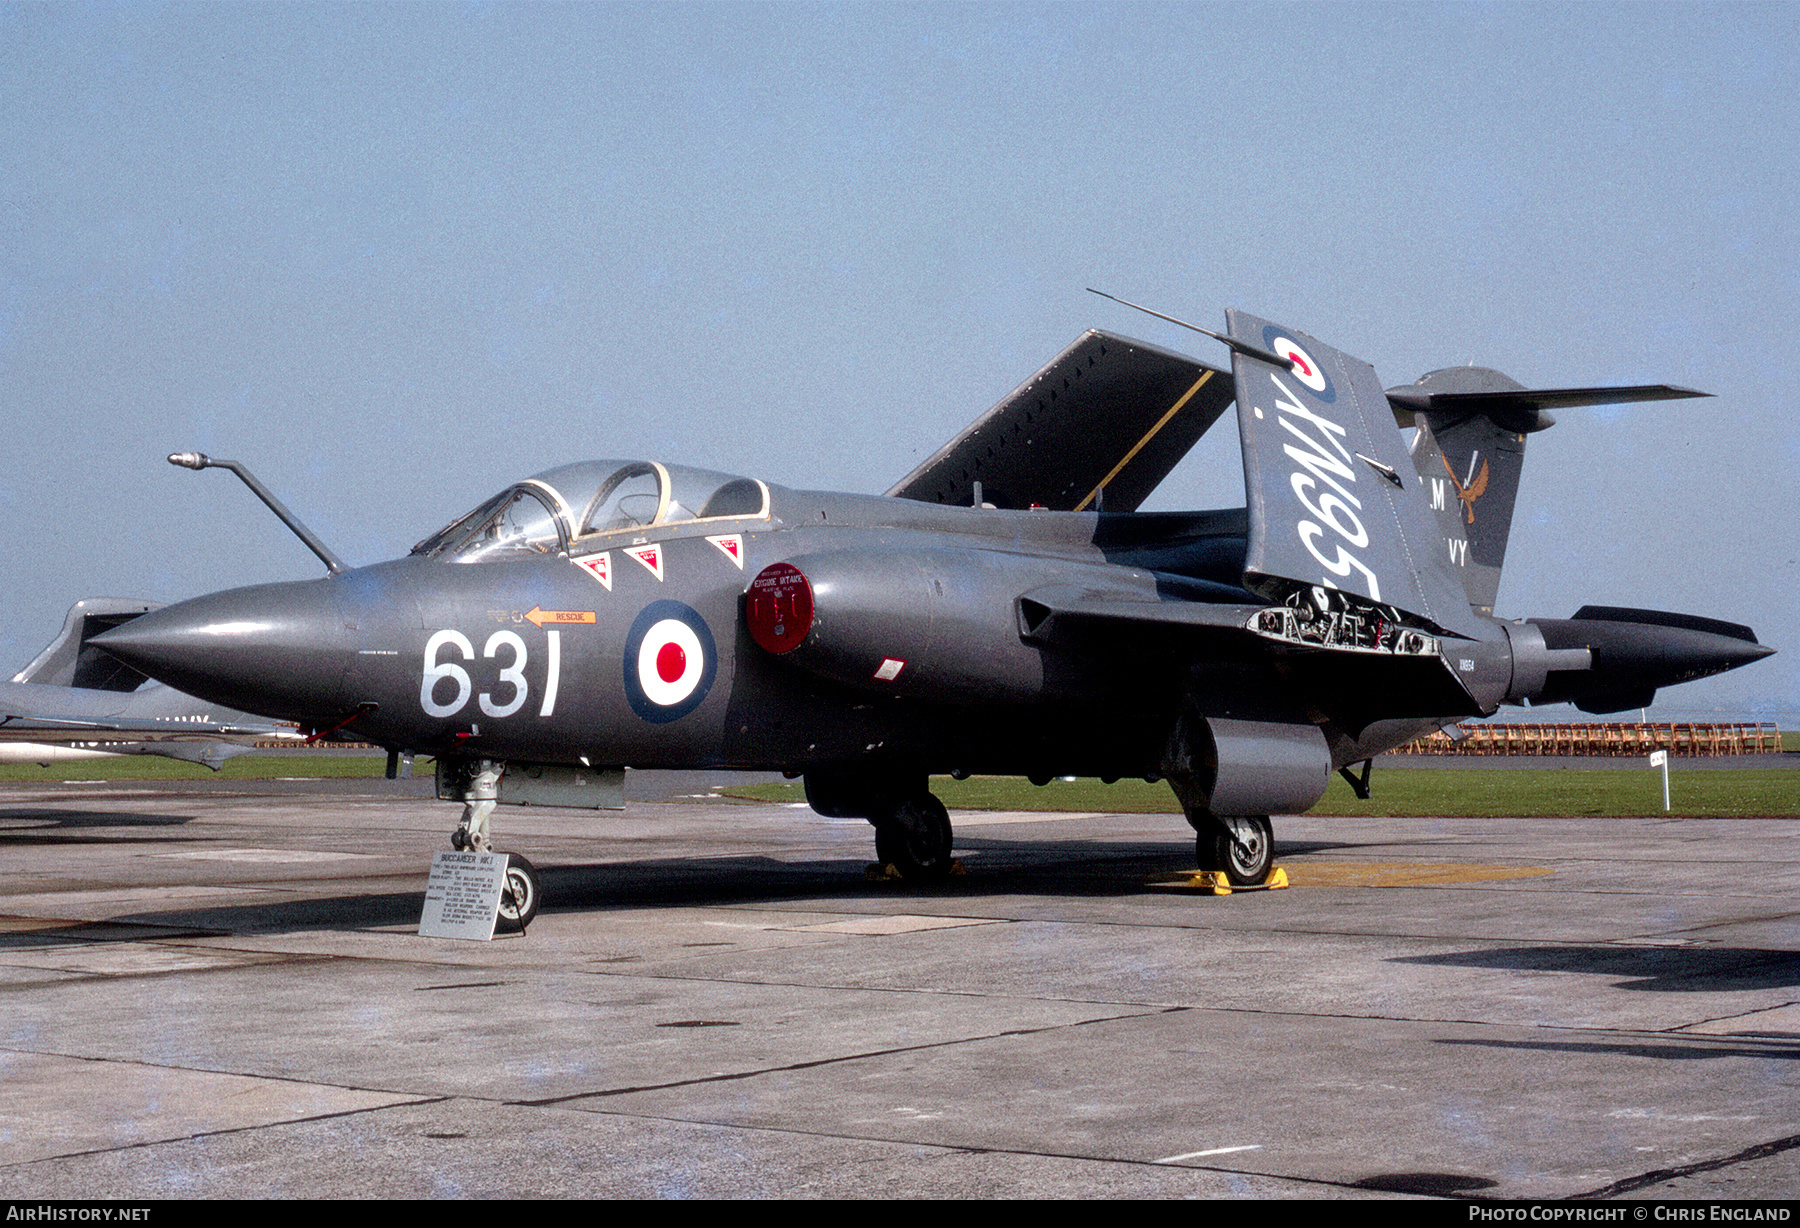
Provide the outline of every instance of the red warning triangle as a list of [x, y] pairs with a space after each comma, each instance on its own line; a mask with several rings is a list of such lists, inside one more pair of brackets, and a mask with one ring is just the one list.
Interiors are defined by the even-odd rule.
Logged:
[[664, 579], [660, 544], [653, 543], [640, 546], [627, 547], [624, 552], [638, 561], [660, 582]]
[[710, 536], [705, 539], [714, 545], [730, 559], [740, 571], [744, 566], [742, 536], [737, 534], [732, 535]]
[[579, 567], [588, 573], [610, 592], [612, 587], [612, 578], [610, 568], [610, 552], [602, 552], [598, 554], [571, 560]]

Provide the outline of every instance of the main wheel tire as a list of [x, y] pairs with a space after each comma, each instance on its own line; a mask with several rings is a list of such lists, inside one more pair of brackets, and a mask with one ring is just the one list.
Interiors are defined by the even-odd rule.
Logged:
[[952, 861], [953, 830], [946, 808], [934, 795], [926, 794], [897, 805], [891, 814], [876, 824], [877, 857], [882, 863], [893, 865], [904, 878], [933, 879], [948, 875]]
[[538, 877], [532, 864], [521, 855], [509, 853], [496, 925], [496, 929], [503, 932], [524, 932], [537, 915], [541, 901], [541, 891]]
[[1231, 884], [1237, 886], [1258, 886], [1265, 881], [1273, 864], [1272, 824], [1267, 816], [1224, 816], [1214, 818], [1207, 828], [1197, 834], [1197, 854], [1201, 870], [1223, 870]]

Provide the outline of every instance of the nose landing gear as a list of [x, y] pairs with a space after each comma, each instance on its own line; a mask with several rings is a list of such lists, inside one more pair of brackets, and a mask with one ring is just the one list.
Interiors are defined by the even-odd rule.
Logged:
[[541, 892], [538, 877], [534, 868], [526, 858], [516, 853], [503, 854], [509, 859], [502, 890], [496, 928], [503, 931], [524, 933], [537, 914], [541, 900]]
[[505, 770], [504, 762], [482, 759], [442, 756], [437, 761], [436, 795], [442, 800], [462, 801], [463, 809], [458, 827], [451, 834], [451, 848], [461, 851], [491, 852], [490, 818], [497, 804], [500, 780]]
[[[500, 781], [507, 767], [504, 762], [470, 757], [441, 756], [437, 761], [437, 795], [441, 800], [462, 801], [463, 809], [458, 826], [451, 832], [450, 845], [458, 851], [493, 852], [490, 821], [497, 804]], [[502, 932], [525, 932], [538, 913], [542, 897], [538, 875], [528, 859], [518, 853], [503, 853], [507, 860], [496, 926]]]

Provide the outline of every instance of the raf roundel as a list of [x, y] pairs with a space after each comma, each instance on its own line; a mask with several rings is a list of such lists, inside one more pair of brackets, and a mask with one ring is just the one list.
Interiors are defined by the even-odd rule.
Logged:
[[1322, 400], [1329, 403], [1335, 401], [1335, 390], [1329, 379], [1309, 353], [1290, 338], [1272, 327], [1265, 329], [1265, 346], [1273, 353], [1290, 361], [1292, 374]]
[[714, 680], [717, 664], [716, 645], [704, 619], [690, 607], [677, 601], [665, 600], [649, 604], [634, 621], [626, 642], [623, 663], [624, 691], [637, 716], [652, 723], [669, 723], [695, 710], [704, 700]]

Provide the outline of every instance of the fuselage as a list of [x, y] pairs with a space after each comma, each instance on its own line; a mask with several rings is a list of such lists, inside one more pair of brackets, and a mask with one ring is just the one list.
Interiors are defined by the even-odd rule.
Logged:
[[[1466, 634], [1441, 639], [1404, 627], [1392, 607], [1350, 602], [1325, 586], [1246, 590], [1246, 510], [1148, 514], [949, 507], [896, 498], [790, 490], [743, 478], [646, 462], [595, 461], [552, 470], [500, 492], [399, 559], [308, 581], [229, 590], [149, 612], [93, 641], [146, 674], [212, 702], [403, 751], [486, 760], [648, 768], [715, 766], [783, 770], [1122, 776], [1166, 775], [1173, 735], [1203, 776], [1235, 756], [1251, 774], [1306, 745], [1307, 771], [1358, 762], [1450, 720], [1548, 696], [1621, 707], [1650, 689], [1765, 656], [1746, 629], [1626, 610], [1512, 624], [1473, 614]], [[1186, 713], [1203, 717], [1232, 747], [1194, 740]]]
[[[942, 507], [891, 498], [791, 490], [672, 467], [632, 465], [623, 485], [641, 484], [639, 523], [621, 525], [607, 463], [554, 470], [490, 501], [404, 558], [315, 580], [231, 590], [154, 611], [113, 635], [107, 646], [174, 685], [233, 706], [413, 752], [642, 767], [715, 765], [795, 771], [867, 760], [902, 762], [934, 771], [1117, 775], [1152, 775], [1195, 662], [1124, 636], [1097, 651], [1067, 652], [1022, 642], [1016, 606], [1020, 594], [1052, 583], [1148, 597], [1175, 587], [1188, 599], [1255, 601], [1234, 584], [1243, 556], [1243, 512], [1109, 515]], [[745, 589], [767, 565], [797, 559], [807, 563], [820, 592], [810, 647], [787, 658], [760, 649], [745, 630]], [[518, 548], [483, 547], [483, 510]], [[684, 495], [682, 485], [727, 491], [723, 503]], [[1244, 662], [1213, 662], [1213, 667], [1240, 685]]]

